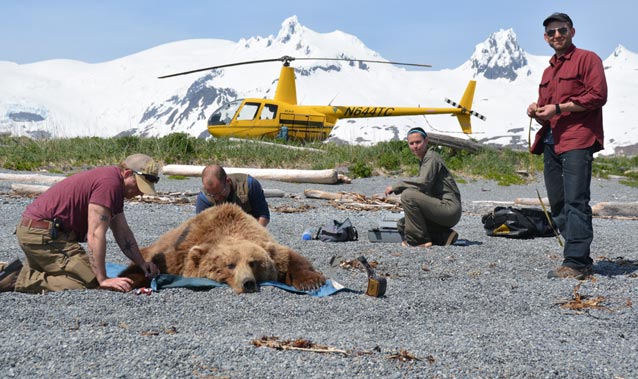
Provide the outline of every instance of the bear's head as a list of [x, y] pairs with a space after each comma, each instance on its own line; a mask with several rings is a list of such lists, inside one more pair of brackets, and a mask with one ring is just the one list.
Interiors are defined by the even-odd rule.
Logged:
[[267, 251], [262, 247], [248, 240], [229, 237], [225, 237], [213, 243], [206, 243], [192, 247], [188, 253], [184, 268], [184, 276], [203, 277], [227, 284], [237, 293], [249, 293], [259, 291], [259, 282], [277, 280], [277, 271], [274, 262]]

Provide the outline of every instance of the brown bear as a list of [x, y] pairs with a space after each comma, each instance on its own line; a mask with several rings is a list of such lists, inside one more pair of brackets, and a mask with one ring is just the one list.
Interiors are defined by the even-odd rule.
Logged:
[[[255, 292], [259, 290], [259, 281], [278, 281], [295, 287], [300, 290], [312, 290], [321, 287], [325, 282], [325, 277], [313, 268], [312, 264], [298, 253], [287, 247], [276, 242], [268, 231], [253, 218], [236, 205], [228, 203], [209, 208], [162, 235], [156, 242], [141, 250], [146, 260], [152, 260], [162, 273], [192, 277], [203, 277], [228, 284], [236, 293]], [[133, 279], [135, 288], [148, 286], [149, 282], [138, 267], [132, 265], [119, 275]]]

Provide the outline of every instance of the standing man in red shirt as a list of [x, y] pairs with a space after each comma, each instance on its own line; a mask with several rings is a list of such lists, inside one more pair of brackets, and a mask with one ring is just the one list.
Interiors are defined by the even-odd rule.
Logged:
[[[154, 184], [159, 181], [158, 166], [151, 157], [141, 154], [135, 154], [128, 157], [118, 166], [100, 167], [70, 176], [50, 188], [32, 202], [23, 213], [16, 230], [18, 242], [27, 257], [23, 265], [19, 260], [4, 268], [1, 291], [15, 290], [19, 292], [38, 293], [45, 291], [55, 291], [101, 287], [124, 292], [131, 290], [132, 281], [128, 278], [107, 278], [105, 266], [106, 244], [106, 232], [110, 228], [119, 247], [130, 260], [141, 267], [149, 278], [158, 274], [158, 268], [151, 262], [146, 262], [141, 254], [135, 238], [124, 215], [124, 200], [143, 194], [155, 194]], [[81, 246], [79, 242], [87, 242], [87, 251]]]
[[555, 52], [543, 74], [539, 89], [538, 101], [528, 105], [527, 114], [542, 125], [531, 148], [531, 153], [544, 155], [544, 178], [553, 218], [565, 240], [563, 265], [548, 273], [548, 278], [575, 278], [581, 280], [589, 278], [593, 273], [590, 246], [593, 239], [592, 212], [590, 205], [590, 187], [592, 172], [593, 153], [603, 149], [603, 117], [602, 108], [607, 100], [607, 87], [603, 64], [599, 56], [590, 51], [576, 48], [572, 41], [576, 31], [570, 17], [564, 13], [554, 13], [544, 20], [544, 38]]

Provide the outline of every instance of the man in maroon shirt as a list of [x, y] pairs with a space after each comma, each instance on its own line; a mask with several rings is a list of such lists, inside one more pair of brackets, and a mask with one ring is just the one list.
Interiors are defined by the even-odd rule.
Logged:
[[542, 125], [531, 148], [531, 153], [544, 155], [544, 179], [551, 208], [552, 216], [565, 240], [563, 264], [548, 273], [548, 278], [574, 278], [582, 280], [593, 275], [590, 246], [593, 239], [592, 212], [589, 204], [593, 154], [604, 148], [602, 108], [607, 100], [607, 85], [602, 61], [595, 53], [575, 47], [572, 42], [575, 32], [571, 18], [565, 13], [553, 13], [542, 22], [545, 29], [544, 38], [555, 52], [543, 74], [539, 88], [538, 101], [528, 105], [527, 114]]
[[[149, 278], [158, 274], [158, 268], [151, 262], [146, 262], [141, 254], [134, 236], [130, 229], [123, 212], [125, 198], [129, 199], [142, 194], [155, 194], [154, 184], [159, 181], [157, 164], [147, 155], [135, 154], [128, 157], [118, 166], [101, 167], [73, 175], [56, 184], [33, 201], [25, 210], [16, 231], [19, 244], [26, 256], [23, 266], [17, 274], [16, 264], [12, 265], [15, 277], [14, 291], [33, 293], [101, 287], [119, 291], [131, 291], [132, 281], [128, 278], [107, 278], [105, 265], [106, 245], [106, 232], [110, 228], [117, 243], [124, 254], [143, 269]], [[87, 251], [81, 246], [79, 242], [87, 242]], [[11, 283], [3, 290], [10, 290]]]

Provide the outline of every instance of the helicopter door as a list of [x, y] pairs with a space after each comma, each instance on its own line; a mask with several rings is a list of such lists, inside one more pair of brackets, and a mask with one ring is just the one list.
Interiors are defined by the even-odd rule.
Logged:
[[277, 105], [273, 104], [264, 104], [260, 117], [260, 120], [271, 120], [276, 119], [277, 109], [278, 109]]
[[321, 115], [300, 114], [288, 113], [282, 113], [280, 116], [280, 122], [282, 126], [288, 127], [290, 133], [293, 137], [305, 139], [305, 138], [312, 139], [326, 138], [328, 133], [324, 130], [325, 116]]
[[274, 120], [262, 120], [258, 114], [262, 103], [258, 102], [245, 102], [235, 117], [233, 124], [236, 129], [238, 134], [244, 137], [262, 137], [270, 135], [274, 136], [277, 131], [277, 128], [270, 124], [274, 123]]
[[250, 103], [246, 102], [239, 112], [236, 119], [237, 121], [254, 120], [260, 105], [259, 103]]

